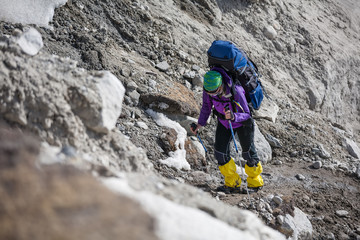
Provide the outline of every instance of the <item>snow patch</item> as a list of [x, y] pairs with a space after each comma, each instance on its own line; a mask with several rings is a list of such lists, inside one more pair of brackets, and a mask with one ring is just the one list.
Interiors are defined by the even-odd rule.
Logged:
[[146, 111], [154, 120], [159, 126], [172, 128], [173, 129], [177, 132], [177, 139], [175, 143], [177, 148], [178, 149], [174, 152], [169, 153], [170, 157], [166, 159], [162, 160], [158, 160], [162, 163], [170, 167], [173, 167], [178, 169], [191, 170], [190, 165], [187, 161], [186, 158], [185, 141], [187, 134], [186, 130], [178, 123], [168, 118], [163, 114], [162, 113], [158, 113], [150, 109], [146, 110]]
[[147, 212], [156, 220], [155, 230], [159, 239], [167, 239], [178, 240], [187, 239], [191, 240], [212, 239], [243, 239], [254, 240], [257, 239], [246, 230], [243, 231], [231, 226], [224, 222], [212, 217], [208, 214], [200, 210], [174, 203], [169, 200], [146, 191], [138, 192], [133, 191], [129, 186], [126, 181], [118, 178], [102, 178], [102, 183], [114, 192], [122, 195], [124, 194], [140, 203], [143, 209]]
[[7, 21], [15, 23], [30, 24], [34, 24], [42, 26], [48, 26], [48, 23], [52, 20], [54, 13], [54, 9], [63, 5], [68, 1], [66, 0], [34, 0], [30, 1], [22, 0], [0, 0], [0, 20]]

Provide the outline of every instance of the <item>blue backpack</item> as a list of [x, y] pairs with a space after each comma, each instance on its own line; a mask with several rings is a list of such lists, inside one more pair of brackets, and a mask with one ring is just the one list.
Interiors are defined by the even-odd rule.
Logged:
[[[207, 51], [209, 67], [220, 67], [224, 69], [229, 75], [233, 80], [234, 84], [240, 84], [244, 88], [246, 97], [249, 105], [254, 109], [257, 110], [260, 108], [261, 103], [263, 99], [263, 88], [259, 78], [260, 76], [257, 66], [255, 65], [242, 49], [237, 48], [234, 44], [228, 41], [215, 40]], [[233, 92], [234, 94], [234, 87], [232, 87]]]

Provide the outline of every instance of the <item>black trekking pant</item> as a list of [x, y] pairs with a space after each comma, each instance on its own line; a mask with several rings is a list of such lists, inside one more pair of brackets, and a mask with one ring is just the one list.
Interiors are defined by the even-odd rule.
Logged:
[[[243, 126], [239, 127], [240, 128], [233, 129], [235, 135], [236, 133], [239, 139], [242, 150], [242, 157], [246, 160], [246, 164], [250, 167], [257, 165], [260, 160], [257, 154], [254, 143], [254, 135], [255, 127], [254, 120], [251, 118], [243, 123]], [[220, 166], [224, 165], [231, 160], [230, 153], [230, 144], [232, 140], [233, 142], [231, 131], [230, 129], [226, 129], [218, 120], [215, 136], [215, 143], [214, 148], [215, 152], [214, 154], [217, 161]]]

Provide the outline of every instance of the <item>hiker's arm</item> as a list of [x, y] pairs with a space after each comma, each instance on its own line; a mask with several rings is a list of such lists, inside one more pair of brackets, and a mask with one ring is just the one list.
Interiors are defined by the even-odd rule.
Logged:
[[240, 86], [236, 85], [235, 88], [236, 93], [234, 97], [235, 101], [241, 106], [236, 106], [239, 111], [234, 113], [234, 122], [242, 122], [247, 120], [250, 118], [251, 118], [250, 112], [245, 95], [245, 93], [244, 89]]
[[212, 108], [213, 104], [211, 100], [209, 95], [204, 91], [203, 92], [203, 101], [201, 110], [200, 115], [198, 120], [198, 124], [202, 126], [205, 126], [208, 119], [211, 113]]

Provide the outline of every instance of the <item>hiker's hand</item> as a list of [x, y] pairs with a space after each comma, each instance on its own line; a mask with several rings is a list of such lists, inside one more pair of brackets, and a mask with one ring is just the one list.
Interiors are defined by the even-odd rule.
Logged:
[[225, 113], [225, 119], [230, 120], [234, 120], [234, 115], [231, 110], [226, 110]]
[[193, 134], [196, 135], [198, 131], [202, 126], [199, 124], [197, 124], [193, 123], [192, 125], [191, 123], [190, 129]]

